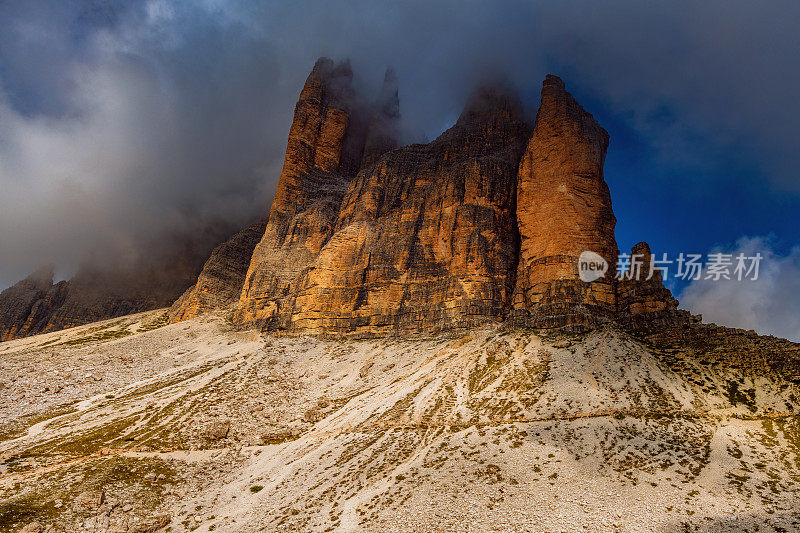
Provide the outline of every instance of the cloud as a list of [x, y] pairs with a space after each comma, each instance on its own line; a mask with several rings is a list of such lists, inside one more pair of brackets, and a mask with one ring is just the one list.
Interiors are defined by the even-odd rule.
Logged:
[[[46, 66], [49, 72], [25, 65], [21, 58], [8, 58], [14, 51], [24, 57], [30, 49], [13, 49], [4, 56], [6, 71], [0, 80], [0, 135], [0, 279], [9, 284], [42, 263], [55, 261], [66, 276], [89, 255], [133, 256], [149, 252], [157, 237], [206, 232], [217, 234], [240, 227], [264, 212], [278, 171], [292, 106], [285, 104], [292, 89], [279, 86], [272, 49], [259, 41], [238, 36], [236, 29], [188, 12], [178, 15], [148, 2], [145, 10], [118, 14], [116, 25], [91, 27], [79, 44], [65, 34], [57, 44], [72, 50]], [[30, 22], [27, 11], [6, 21], [38, 46], [57, 48], [49, 36], [43, 43], [38, 36], [63, 24], [55, 18]], [[35, 100], [49, 101], [50, 94], [59, 102], [40, 106]], [[29, 85], [53, 87], [29, 93]], [[72, 24], [82, 13], [74, 12]]]
[[742, 253], [747, 257], [754, 257], [759, 252], [763, 258], [760, 262], [759, 273], [757, 280], [721, 280], [703, 279], [691, 282], [679, 295], [681, 306], [696, 314], [702, 314], [704, 321], [734, 327], [754, 330], [762, 334], [770, 334], [800, 342], [800, 300], [795, 296], [800, 295], [800, 246], [793, 247], [785, 256], [776, 252], [773, 240], [767, 237], [742, 237], [730, 248], [715, 248], [712, 252], [731, 253], [735, 256]]
[[[121, 3], [99, 0], [0, 2], [0, 285], [6, 286], [44, 262], [54, 261], [67, 271], [94, 249], [123, 249], [135, 254], [162, 231], [198, 231], [223, 224], [235, 227], [266, 211], [277, 181], [296, 95], [317, 56], [350, 57], [360, 85], [368, 89], [378, 84], [387, 65], [395, 66], [400, 82], [401, 111], [406, 128], [433, 137], [453, 122], [475, 82], [500, 75], [518, 87], [533, 114], [542, 80], [547, 71], [561, 74], [581, 101], [589, 97], [641, 134], [662, 157], [658, 165], [714, 165], [713, 157], [732, 154], [753, 164], [755, 186], [800, 192], [794, 169], [800, 167], [795, 130], [800, 112], [795, 19], [800, 15], [800, 4], [780, 1], [765, 6], [743, 1], [657, 4], [630, 1], [561, 3], [518, 1], [480, 2], [407, 0], [388, 4], [358, 0], [343, 5], [331, 3], [236, 0], [140, 0]], [[703, 187], [686, 171], [685, 184]]]

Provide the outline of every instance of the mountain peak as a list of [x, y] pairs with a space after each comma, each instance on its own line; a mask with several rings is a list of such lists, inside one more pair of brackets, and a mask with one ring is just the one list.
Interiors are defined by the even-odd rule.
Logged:
[[[645, 306], [632, 295], [644, 293], [640, 286], [618, 287], [614, 276], [618, 252], [614, 231], [616, 222], [603, 169], [609, 134], [568, 93], [561, 78], [548, 74], [543, 83], [541, 104], [533, 131], [525, 121], [518, 94], [505, 83], [482, 84], [471, 93], [456, 124], [431, 143], [393, 149], [392, 142], [376, 142], [395, 114], [396, 78], [388, 69], [377, 105], [378, 113], [369, 121], [358, 174], [345, 172], [341, 165], [323, 165], [310, 156], [323, 150], [327, 160], [339, 162], [348, 138], [351, 145], [360, 125], [352, 108], [321, 108], [317, 100], [299, 103], [288, 145], [286, 160], [266, 232], [253, 256], [238, 305], [237, 320], [243, 325], [297, 332], [367, 336], [467, 328], [487, 322], [509, 319], [513, 325], [584, 330], [609, 321], [652, 316], [650, 311], [660, 311], [659, 320], [687, 321], [689, 315], [678, 313], [668, 290], [648, 284]], [[580, 280], [577, 270], [578, 258], [585, 250], [598, 254], [611, 266], [602, 278], [591, 283]], [[308, 131], [307, 123], [320, 124]]]
[[522, 105], [515, 90], [505, 84], [483, 84], [475, 88], [469, 96], [457, 123], [503, 119], [511, 117], [521, 120], [523, 116]]

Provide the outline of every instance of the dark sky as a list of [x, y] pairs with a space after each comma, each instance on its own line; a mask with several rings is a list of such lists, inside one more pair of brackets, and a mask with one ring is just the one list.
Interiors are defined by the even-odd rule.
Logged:
[[350, 58], [359, 84], [376, 87], [387, 65], [395, 66], [400, 80], [401, 112], [409, 139], [432, 138], [453, 123], [474, 84], [495, 77], [514, 83], [531, 112], [535, 114], [542, 79], [549, 72], [563, 77], [569, 89], [612, 135], [605, 171], [618, 220], [617, 237], [622, 251], [643, 239], [658, 253], [759, 250], [766, 256], [761, 280], [750, 285], [703, 282], [672, 285], [686, 307], [717, 321], [797, 338], [800, 334], [800, 154], [799, 4], [795, 2], [520, 2], [424, 1], [395, 2], [133, 1], [21, 0], [0, 2], [0, 286], [8, 286], [42, 263], [55, 261], [62, 276], [68, 276], [89, 250], [99, 247], [135, 254], [142, 236], [223, 221], [243, 224], [265, 211], [275, 187], [296, 96], [316, 57]]

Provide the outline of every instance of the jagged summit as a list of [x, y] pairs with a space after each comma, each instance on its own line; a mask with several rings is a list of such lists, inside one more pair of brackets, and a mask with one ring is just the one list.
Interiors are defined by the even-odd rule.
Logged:
[[473, 122], [489, 122], [509, 120], [524, 122], [522, 105], [516, 92], [509, 87], [501, 84], [482, 84], [472, 91], [457, 121], [456, 126], [467, 124]]
[[[660, 280], [619, 282], [614, 278], [618, 249], [614, 235], [615, 219], [603, 167], [610, 136], [570, 94], [560, 78], [549, 74], [543, 82], [540, 105], [534, 124], [528, 124], [516, 91], [504, 84], [486, 84], [474, 89], [456, 123], [431, 143], [398, 146], [399, 96], [397, 74], [389, 67], [376, 95], [359, 94], [354, 87], [350, 62], [319, 58], [301, 89], [288, 137], [285, 158], [267, 222], [259, 240], [251, 227], [215, 250], [193, 287], [171, 309], [173, 321], [235, 305], [234, 322], [239, 326], [308, 333], [367, 336], [440, 331], [502, 321], [519, 326], [583, 330], [611, 320], [631, 325], [689, 320]], [[149, 284], [135, 283], [132, 276], [82, 276], [67, 287], [46, 283], [44, 288], [27, 281], [0, 296], [1, 330], [6, 338], [73, 325], [165, 304], [164, 293], [173, 299], [192, 282], [183, 278], [152, 299], [145, 292]], [[577, 260], [582, 251], [596, 252], [611, 266], [603, 278], [588, 284], [578, 279]], [[132, 296], [119, 287], [122, 282], [136, 288]]]
[[[388, 69], [375, 104], [368, 110], [325, 95], [349, 85], [352, 75], [347, 62], [337, 66], [324, 58], [314, 67], [298, 101], [284, 165], [264, 238], [254, 251], [235, 315], [240, 326], [301, 332], [366, 336], [468, 328], [490, 321], [508, 320], [515, 325], [582, 330], [613, 319], [630, 324], [658, 310], [660, 320], [687, 320], [674, 309], [672, 294], [658, 281], [650, 280], [641, 290], [632, 282], [618, 288], [615, 272], [618, 250], [614, 235], [615, 219], [602, 169], [610, 136], [568, 93], [561, 78], [550, 75], [544, 80], [540, 107], [533, 128], [525, 120], [522, 105], [514, 90], [501, 84], [479, 86], [470, 96], [455, 125], [430, 143], [397, 148], [393, 119], [400, 115], [396, 76]], [[578, 279], [577, 258], [586, 249], [602, 256], [611, 267], [603, 278], [590, 284]], [[363, 142], [360, 161], [355, 165], [350, 148]]]

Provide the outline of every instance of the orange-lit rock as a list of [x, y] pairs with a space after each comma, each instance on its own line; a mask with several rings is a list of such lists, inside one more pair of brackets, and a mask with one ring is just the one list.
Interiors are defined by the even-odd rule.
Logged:
[[360, 173], [351, 183], [342, 203], [334, 234], [307, 271], [297, 280], [289, 327], [295, 331], [365, 335], [411, 332], [432, 332], [455, 327], [467, 327], [502, 317], [511, 295], [516, 257], [516, 221], [514, 213], [516, 169], [529, 132], [517, 99], [504, 90], [495, 88], [476, 91], [456, 124], [430, 144], [407, 146], [384, 155], [373, 168]]
[[[237, 311], [237, 319], [240, 323], [272, 327], [287, 327], [292, 310], [295, 282], [303, 271], [310, 266], [333, 233], [341, 201], [350, 180], [361, 167], [367, 138], [371, 138], [369, 157], [378, 158], [381, 149], [393, 145], [385, 139], [386, 129], [376, 130], [378, 122], [370, 119], [370, 107], [357, 100], [352, 85], [352, 72], [347, 62], [336, 65], [325, 57], [316, 63], [301, 92], [290, 130], [285, 159], [263, 239], [256, 247], [246, 276]], [[373, 134], [368, 133], [372, 124]]]
[[[516, 216], [520, 235], [520, 247], [513, 315], [516, 323], [544, 327], [556, 327], [589, 325], [612, 318], [615, 308], [614, 275], [618, 251], [614, 235], [615, 219], [612, 209], [609, 190], [603, 175], [603, 166], [609, 139], [607, 132], [566, 91], [562, 80], [549, 74], [543, 84], [540, 107], [532, 134], [519, 167]], [[604, 278], [591, 283], [582, 282], [578, 277], [577, 264], [579, 255], [586, 250], [595, 252], [608, 261], [610, 267]]]

